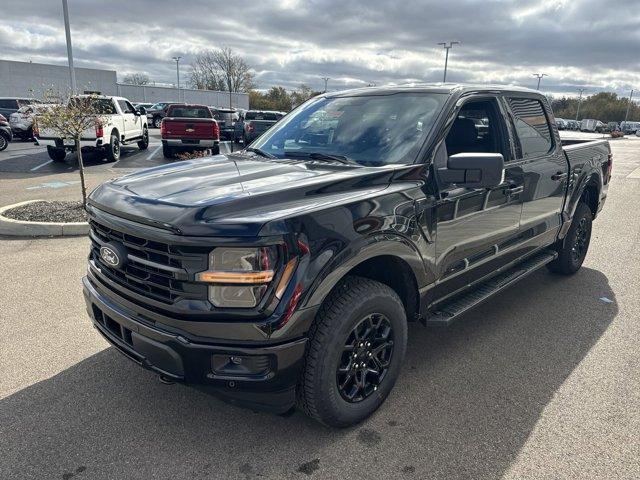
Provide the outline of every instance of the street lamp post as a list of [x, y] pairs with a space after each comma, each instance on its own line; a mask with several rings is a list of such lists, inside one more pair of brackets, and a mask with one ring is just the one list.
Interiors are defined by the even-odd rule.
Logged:
[[453, 42], [445, 43], [447, 42], [442, 42], [438, 43], [438, 45], [442, 45], [446, 52], [445, 57], [445, 63], [444, 70], [443, 83], [446, 83], [447, 72], [448, 64], [449, 50], [454, 46], [452, 45], [457, 45], [461, 43], [457, 41], [451, 41]]
[[179, 66], [179, 62], [182, 57], [180, 56], [175, 56], [171, 58], [176, 62], [177, 83], [178, 97], [178, 101], [180, 101], [180, 85]]
[[73, 59], [72, 47], [70, 30], [69, 17], [68, 9], [67, 0], [62, 0], [63, 12], [64, 21], [65, 25], [66, 43], [67, 47], [68, 61], [70, 73], [71, 93], [76, 95], [77, 91], [77, 87]]
[[327, 92], [327, 88], [328, 82], [330, 79], [329, 77], [321, 77], [324, 82], [324, 92], [322, 93], [326, 93]]
[[535, 78], [536, 76], [538, 80], [537, 83], [537, 90], [540, 90], [540, 83], [542, 78], [549, 75], [542, 73], [534, 73], [533, 75]]
[[626, 127], [626, 122], [627, 122], [630, 109], [633, 96], [634, 92], [634, 91], [632, 88], [630, 95], [628, 105], [626, 111], [624, 123]]
[[583, 94], [586, 89], [582, 88], [578, 90], [580, 91], [579, 97], [577, 109], [576, 116], [575, 120], [578, 121], [579, 113]]

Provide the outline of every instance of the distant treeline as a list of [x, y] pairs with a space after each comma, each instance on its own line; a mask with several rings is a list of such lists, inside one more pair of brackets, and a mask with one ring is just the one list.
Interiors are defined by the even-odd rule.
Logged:
[[[579, 120], [586, 118], [596, 119], [606, 123], [611, 121], [620, 122], [624, 120], [629, 102], [629, 97], [619, 97], [614, 93], [603, 92], [586, 97], [583, 97], [580, 107], [579, 116]], [[578, 98], [571, 98], [564, 97], [560, 98], [550, 98], [555, 117], [567, 119], [575, 119], [578, 105]], [[628, 121], [640, 121], [640, 107], [633, 101], [629, 110]]]
[[299, 86], [294, 92], [287, 92], [282, 86], [275, 86], [263, 93], [256, 90], [249, 90], [249, 103], [251, 109], [262, 110], [271, 110], [287, 112], [311, 98], [321, 93], [312, 89], [308, 86], [303, 84]]

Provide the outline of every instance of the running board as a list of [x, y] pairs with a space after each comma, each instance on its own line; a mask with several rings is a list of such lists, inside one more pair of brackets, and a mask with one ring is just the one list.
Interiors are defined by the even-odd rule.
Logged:
[[452, 300], [437, 307], [437, 311], [429, 314], [425, 319], [426, 326], [448, 326], [459, 316], [488, 299], [492, 296], [508, 287], [557, 258], [558, 252], [545, 250], [518, 264], [506, 271], [490, 279], [471, 290]]

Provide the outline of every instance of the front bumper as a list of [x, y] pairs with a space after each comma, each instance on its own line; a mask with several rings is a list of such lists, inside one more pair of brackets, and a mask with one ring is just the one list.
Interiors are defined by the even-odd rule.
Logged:
[[[189, 339], [188, 335], [162, 329], [152, 320], [117, 304], [109, 297], [101, 293], [88, 277], [83, 277], [83, 288], [87, 311], [95, 327], [105, 339], [127, 357], [143, 367], [173, 381], [185, 383], [218, 396], [229, 402], [253, 408], [281, 413], [290, 409], [295, 404], [295, 388], [301, 367], [307, 340], [303, 338], [285, 343], [253, 345], [230, 345], [195, 342]], [[231, 357], [245, 359], [245, 363], [253, 366], [251, 374], [223, 363]]]

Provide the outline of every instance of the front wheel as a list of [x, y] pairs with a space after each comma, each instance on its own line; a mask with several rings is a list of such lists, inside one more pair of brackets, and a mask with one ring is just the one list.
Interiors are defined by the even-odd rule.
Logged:
[[591, 210], [587, 204], [583, 202], [579, 202], [573, 217], [571, 225], [564, 240], [557, 249], [559, 255], [557, 259], [547, 265], [552, 272], [570, 275], [579, 270], [586, 256], [590, 242], [593, 216]]
[[149, 136], [147, 127], [144, 127], [141, 140], [137, 142], [137, 144], [140, 150], [145, 150], [148, 148], [149, 142]]
[[153, 126], [156, 128], [160, 128], [161, 126], [162, 118], [158, 117], [154, 117], [153, 120]]
[[346, 427], [357, 423], [367, 418], [382, 404], [392, 389], [399, 374], [406, 350], [407, 334], [406, 314], [400, 298], [390, 287], [369, 279], [358, 277], [347, 277], [334, 290], [324, 302], [309, 332], [309, 341], [297, 390], [297, 405], [310, 416], [326, 425], [334, 427]]

